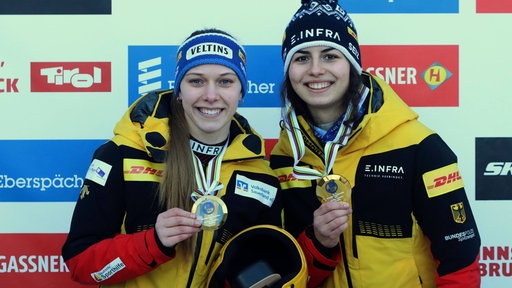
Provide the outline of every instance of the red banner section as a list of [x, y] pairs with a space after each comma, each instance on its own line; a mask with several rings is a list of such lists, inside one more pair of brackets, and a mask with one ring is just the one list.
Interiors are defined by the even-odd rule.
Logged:
[[510, 0], [477, 0], [476, 3], [476, 12], [479, 13], [512, 13], [512, 1]]
[[389, 83], [398, 94], [408, 105], [418, 107], [455, 107], [459, 105], [459, 45], [363, 45], [361, 48], [362, 52], [363, 69], [385, 80]]
[[512, 246], [494, 246], [483, 246], [481, 249], [479, 263], [481, 276], [488, 277], [512, 277]]
[[111, 92], [111, 62], [31, 62], [31, 92]]
[[33, 287], [80, 288], [91, 287], [89, 286], [81, 285], [71, 280], [69, 271], [61, 256], [61, 248], [66, 238], [66, 234], [2, 234], [0, 237], [0, 246], [2, 249], [0, 252], [0, 278], [2, 287], [18, 288]]

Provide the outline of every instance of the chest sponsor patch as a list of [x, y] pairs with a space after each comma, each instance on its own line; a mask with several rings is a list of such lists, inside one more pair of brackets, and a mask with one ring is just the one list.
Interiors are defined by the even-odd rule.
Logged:
[[100, 185], [105, 186], [105, 184], [107, 180], [112, 167], [111, 165], [97, 159], [93, 159], [93, 160], [90, 165], [85, 178], [90, 180]]
[[256, 181], [241, 175], [237, 175], [236, 180], [235, 194], [246, 197], [249, 197], [259, 201], [269, 207], [271, 206], [274, 201], [277, 192], [277, 188], [264, 183], [259, 181]]
[[423, 177], [424, 184], [429, 198], [436, 197], [453, 191], [464, 187], [463, 181], [456, 163], [455, 163], [432, 171], [430, 171], [424, 174]]

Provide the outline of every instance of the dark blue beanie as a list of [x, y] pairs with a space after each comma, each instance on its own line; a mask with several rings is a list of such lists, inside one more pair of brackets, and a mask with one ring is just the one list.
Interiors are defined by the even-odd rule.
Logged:
[[334, 48], [342, 52], [349, 61], [361, 75], [362, 70], [360, 50], [356, 28], [348, 14], [338, 3], [336, 0], [302, 0], [302, 5], [294, 15], [287, 27], [283, 36], [282, 49], [282, 58], [284, 62], [284, 72], [287, 73], [291, 58], [298, 50], [314, 46], [325, 46]]

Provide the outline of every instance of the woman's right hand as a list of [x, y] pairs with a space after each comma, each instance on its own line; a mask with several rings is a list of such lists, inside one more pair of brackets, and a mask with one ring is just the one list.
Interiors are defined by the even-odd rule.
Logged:
[[349, 215], [353, 212], [348, 203], [335, 201], [327, 201], [314, 211], [314, 221], [313, 225], [315, 238], [325, 247], [331, 248], [337, 245], [339, 241], [341, 233], [347, 229], [349, 224]]
[[156, 232], [159, 239], [162, 244], [167, 247], [173, 247], [178, 243], [190, 237], [201, 230], [201, 222], [197, 218], [195, 214], [179, 208], [172, 208], [158, 215], [155, 225]]

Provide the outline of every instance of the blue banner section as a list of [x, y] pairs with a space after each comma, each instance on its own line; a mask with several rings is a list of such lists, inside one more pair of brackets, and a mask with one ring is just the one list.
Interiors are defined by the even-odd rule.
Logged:
[[73, 202], [77, 200], [80, 190], [94, 151], [100, 145], [106, 140], [0, 140], [0, 202]]
[[[129, 104], [132, 104], [140, 96], [153, 90], [174, 88], [174, 78], [175, 56], [178, 46], [128, 46], [128, 78]], [[283, 64], [280, 56], [281, 48], [279, 45], [244, 45], [247, 56], [248, 92], [241, 107], [281, 107], [281, 102], [279, 96], [279, 87], [283, 78]]]
[[429, 1], [421, 0], [341, 0], [337, 2], [350, 13], [459, 13], [459, 0], [427, 0]]

